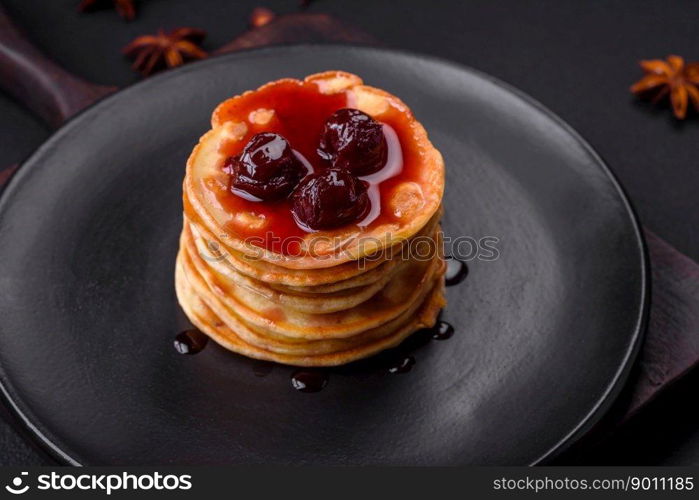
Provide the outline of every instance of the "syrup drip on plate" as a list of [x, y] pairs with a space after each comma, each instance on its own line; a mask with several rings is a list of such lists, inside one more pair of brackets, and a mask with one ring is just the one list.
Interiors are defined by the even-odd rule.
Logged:
[[432, 329], [432, 338], [436, 340], [444, 340], [448, 339], [453, 336], [455, 331], [454, 327], [450, 324], [444, 321], [438, 321]]
[[447, 268], [445, 278], [446, 286], [453, 286], [463, 281], [467, 277], [469, 270], [465, 262], [451, 257], [446, 257]]
[[412, 368], [415, 363], [415, 358], [412, 356], [406, 356], [398, 358], [388, 369], [388, 372], [392, 374], [401, 374], [409, 372]]
[[291, 384], [293, 388], [301, 392], [309, 393], [318, 392], [326, 386], [328, 382], [328, 375], [325, 371], [317, 370], [298, 370], [293, 373], [291, 379]]
[[196, 328], [192, 328], [181, 332], [176, 336], [173, 344], [177, 352], [181, 354], [192, 355], [198, 353], [206, 347], [209, 339], [206, 335]]

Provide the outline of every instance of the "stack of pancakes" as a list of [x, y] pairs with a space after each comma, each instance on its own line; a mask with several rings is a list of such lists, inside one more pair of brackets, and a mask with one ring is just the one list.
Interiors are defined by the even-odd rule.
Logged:
[[400, 112], [409, 125], [410, 137], [401, 137], [403, 149], [418, 153], [421, 163], [419, 178], [397, 185], [382, 203], [397, 215], [391, 221], [360, 228], [355, 225], [334, 230], [306, 233], [300, 248], [314, 250], [289, 255], [251, 244], [236, 229], [237, 225], [262, 223], [254, 213], [227, 213], [212, 192], [227, 182], [221, 165], [232, 142], [245, 140], [250, 124], [225, 120], [226, 109], [237, 106], [250, 92], [225, 101], [214, 112], [211, 130], [203, 136], [189, 158], [184, 184], [184, 221], [176, 267], [176, 288], [178, 299], [186, 314], [197, 327], [224, 347], [249, 357], [300, 366], [329, 366], [342, 364], [371, 355], [396, 345], [416, 330], [433, 325], [440, 309], [444, 306], [444, 263], [439, 222], [444, 179], [442, 157], [429, 141], [425, 131], [402, 102], [384, 91], [363, 85], [359, 78], [348, 73], [328, 72], [306, 78], [304, 83], [315, 82], [320, 92], [346, 93], [353, 106], [380, 120], [382, 111]]

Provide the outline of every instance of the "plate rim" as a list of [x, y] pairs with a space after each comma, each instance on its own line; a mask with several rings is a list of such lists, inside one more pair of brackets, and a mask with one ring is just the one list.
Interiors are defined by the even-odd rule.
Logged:
[[[527, 465], [533, 466], [547, 463], [571, 447], [575, 442], [600, 421], [618, 397], [634, 365], [642, 346], [648, 321], [651, 289], [649, 253], [638, 214], [624, 188], [606, 161], [582, 135], [561, 117], [535, 98], [506, 81], [473, 67], [438, 56], [405, 49], [357, 43], [296, 43], [292, 44], [274, 44], [262, 47], [255, 47], [216, 55], [212, 57], [163, 72], [150, 78], [137, 81], [99, 99], [69, 118], [21, 162], [0, 191], [0, 217], [6, 209], [12, 190], [18, 189], [27, 171], [24, 166], [45, 149], [49, 148], [86, 114], [108, 101], [150, 85], [158, 85], [161, 80], [173, 78], [194, 71], [204, 71], [209, 64], [219, 64], [226, 59], [234, 60], [262, 53], [273, 52], [312, 50], [350, 50], [356, 52], [371, 52], [419, 59], [468, 73], [486, 81], [511, 94], [549, 119], [566, 133], [589, 155], [596, 167], [600, 168], [614, 188], [624, 207], [634, 232], [635, 240], [640, 259], [640, 285], [641, 291], [639, 312], [627, 350], [620, 364], [604, 390], [595, 403], [579, 422], [546, 451]], [[65, 451], [36, 426], [30, 417], [31, 412], [20, 407], [19, 396], [13, 398], [10, 390], [11, 384], [4, 370], [0, 365], [0, 394], [2, 400], [39, 445], [53, 458], [73, 466], [86, 465]]]

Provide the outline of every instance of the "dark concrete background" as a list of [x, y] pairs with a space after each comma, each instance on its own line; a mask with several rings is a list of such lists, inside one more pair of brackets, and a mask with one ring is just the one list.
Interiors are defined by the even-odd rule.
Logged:
[[[699, 7], [694, 0], [653, 1], [647, 0], [594, 2], [575, 0], [525, 1], [519, 0], [409, 1], [315, 0], [308, 10], [332, 14], [370, 33], [386, 45], [434, 55], [467, 64], [509, 82], [541, 101], [577, 129], [606, 158], [626, 189], [644, 224], [686, 254], [699, 261], [699, 115], [679, 124], [667, 109], [657, 110], [632, 98], [627, 87], [642, 75], [636, 61], [674, 53], [699, 61]], [[209, 31], [204, 47], [211, 51], [245, 30], [249, 13], [254, 7], [264, 5], [279, 13], [298, 11], [298, 0], [140, 0], [136, 22], [125, 23], [111, 8], [84, 15], [76, 12], [77, 0], [2, 0], [2, 4], [42, 50], [65, 68], [96, 83], [123, 86], [138, 80], [119, 50], [135, 36], [165, 27], [192, 26]], [[607, 464], [699, 464], [699, 409], [696, 404], [699, 374], [694, 372], [623, 429], [591, 449], [563, 457], [566, 463]], [[0, 156], [5, 165], [21, 161], [50, 134], [49, 129], [0, 92]], [[0, 424], [0, 464], [32, 464], [47, 460], [5, 426]]]

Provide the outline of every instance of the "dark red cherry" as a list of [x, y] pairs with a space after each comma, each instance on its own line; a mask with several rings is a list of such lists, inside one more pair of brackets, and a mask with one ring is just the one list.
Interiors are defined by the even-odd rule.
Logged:
[[334, 169], [330, 169], [311, 175], [303, 179], [292, 194], [292, 213], [298, 224], [305, 229], [318, 230], [336, 228], [359, 220], [368, 212], [370, 205], [366, 184], [346, 170]]
[[369, 175], [379, 170], [385, 165], [387, 157], [387, 144], [382, 125], [368, 115], [356, 109], [345, 108], [337, 111], [327, 119], [318, 150], [319, 156], [331, 162], [333, 168], [343, 168], [347, 169], [357, 176]]
[[286, 139], [278, 134], [266, 132], [254, 135], [246, 145], [241, 154], [228, 159], [224, 167], [231, 174], [231, 187], [234, 193], [241, 195], [250, 195], [259, 200], [274, 200], [286, 197], [294, 188], [302, 177], [307, 174], [306, 168], [295, 155]]

